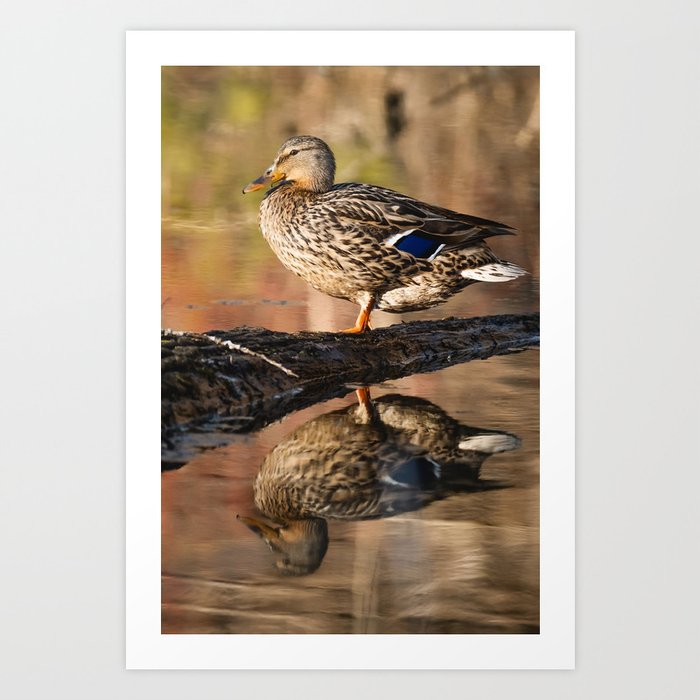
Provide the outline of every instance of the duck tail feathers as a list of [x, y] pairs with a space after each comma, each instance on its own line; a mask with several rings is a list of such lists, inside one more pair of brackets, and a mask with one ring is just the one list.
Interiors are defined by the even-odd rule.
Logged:
[[503, 282], [518, 278], [528, 273], [516, 264], [505, 261], [499, 261], [494, 263], [490, 263], [474, 268], [468, 268], [461, 271], [461, 275], [466, 278], [477, 281], [494, 282]]
[[474, 451], [486, 454], [494, 454], [502, 452], [509, 451], [519, 448], [521, 444], [520, 440], [517, 436], [507, 433], [494, 433], [490, 434], [477, 434], [463, 438], [459, 443], [459, 448], [462, 450]]

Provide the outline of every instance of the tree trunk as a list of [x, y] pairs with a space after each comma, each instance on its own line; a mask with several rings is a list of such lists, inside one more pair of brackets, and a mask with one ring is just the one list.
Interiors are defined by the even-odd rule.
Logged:
[[456, 318], [398, 324], [359, 335], [306, 332], [291, 334], [243, 326], [229, 331], [211, 331], [204, 334], [162, 331], [162, 456], [165, 467], [181, 465], [200, 449], [227, 443], [231, 434], [255, 431], [291, 412], [321, 401], [346, 394], [356, 385], [368, 385], [417, 373], [434, 371], [452, 365], [534, 347], [539, 344], [539, 313], [461, 319]]

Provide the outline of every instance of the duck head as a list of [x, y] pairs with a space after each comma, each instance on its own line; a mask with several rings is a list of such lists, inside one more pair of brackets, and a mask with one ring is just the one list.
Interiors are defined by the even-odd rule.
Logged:
[[247, 185], [243, 190], [243, 194], [258, 190], [267, 186], [283, 181], [291, 183], [293, 187], [300, 189], [318, 193], [327, 191], [333, 184], [335, 176], [335, 157], [326, 143], [317, 137], [304, 135], [293, 137], [284, 142], [279, 149], [271, 166], [259, 177]]
[[259, 519], [240, 515], [236, 517], [266, 543], [275, 556], [275, 565], [280, 574], [299, 576], [311, 574], [319, 567], [326, 553], [328, 546], [328, 530], [326, 521], [320, 518], [312, 518], [290, 521], [279, 527], [273, 527]]

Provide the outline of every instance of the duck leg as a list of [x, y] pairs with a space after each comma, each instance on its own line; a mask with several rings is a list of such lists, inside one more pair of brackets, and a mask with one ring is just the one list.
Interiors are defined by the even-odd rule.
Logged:
[[340, 331], [344, 333], [364, 333], [366, 330], [371, 328], [370, 323], [370, 316], [375, 304], [375, 297], [371, 296], [362, 306], [354, 327]]
[[362, 387], [355, 390], [358, 402], [357, 414], [362, 424], [371, 424], [378, 420], [378, 415], [374, 406], [371, 400], [369, 387]]
[[358, 400], [358, 404], [362, 406], [369, 411], [371, 405], [371, 399], [370, 394], [369, 387], [362, 387], [357, 389], [356, 390], [356, 395]]

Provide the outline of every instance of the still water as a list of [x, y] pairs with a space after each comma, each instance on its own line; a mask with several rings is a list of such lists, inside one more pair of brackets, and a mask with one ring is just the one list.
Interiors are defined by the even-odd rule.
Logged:
[[[227, 446], [204, 453], [180, 469], [162, 474], [163, 540], [163, 632], [178, 633], [536, 633], [539, 624], [538, 433], [537, 351], [526, 352], [398, 381], [371, 389], [379, 417], [375, 425], [363, 422], [355, 394], [306, 409], [252, 436], [242, 436]], [[273, 541], [275, 552], [237, 516], [250, 517], [271, 526], [286, 525], [287, 542]]]
[[[537, 633], [539, 629], [539, 352], [530, 350], [362, 388], [347, 386], [347, 395], [294, 413], [256, 433], [240, 433], [221, 446], [202, 452], [182, 467], [162, 473], [162, 629], [164, 633]], [[329, 141], [339, 159], [339, 180], [356, 179], [392, 187], [437, 204], [516, 225], [521, 235], [493, 243], [498, 253], [533, 273], [507, 284], [475, 285], [439, 308], [402, 316], [374, 313], [374, 326], [423, 319], [537, 311], [539, 282], [538, 210], [537, 75], [530, 69], [461, 69], [364, 69], [361, 92], [352, 89], [359, 76], [348, 69], [268, 69], [169, 69], [164, 73], [162, 280], [162, 327], [200, 332], [249, 325], [284, 331], [340, 329], [353, 324], [357, 309], [350, 303], [322, 296], [282, 267], [261, 238], [255, 218], [260, 196], [240, 197], [240, 187], [261, 173], [288, 132], [315, 133]], [[406, 118], [400, 132], [387, 135], [381, 122], [387, 90], [402, 95]], [[283, 102], [301, 92], [305, 100]]]
[[[350, 387], [348, 395], [295, 413], [257, 433], [237, 436], [232, 443], [203, 453], [178, 470], [162, 473], [163, 632], [168, 633], [523, 633], [539, 631], [539, 352], [531, 350], [401, 379], [371, 388], [369, 409]], [[317, 294], [299, 283], [298, 298], [197, 301], [176, 315], [192, 315], [187, 327], [213, 328], [284, 320], [290, 328], [309, 326], [313, 308], [335, 305], [324, 297], [309, 304], [305, 296]], [[341, 310], [328, 322], [333, 329], [355, 313], [352, 305], [339, 302]], [[518, 299], [501, 298], [493, 303], [505, 311], [521, 306]], [[215, 319], [195, 320], [210, 313]]]

